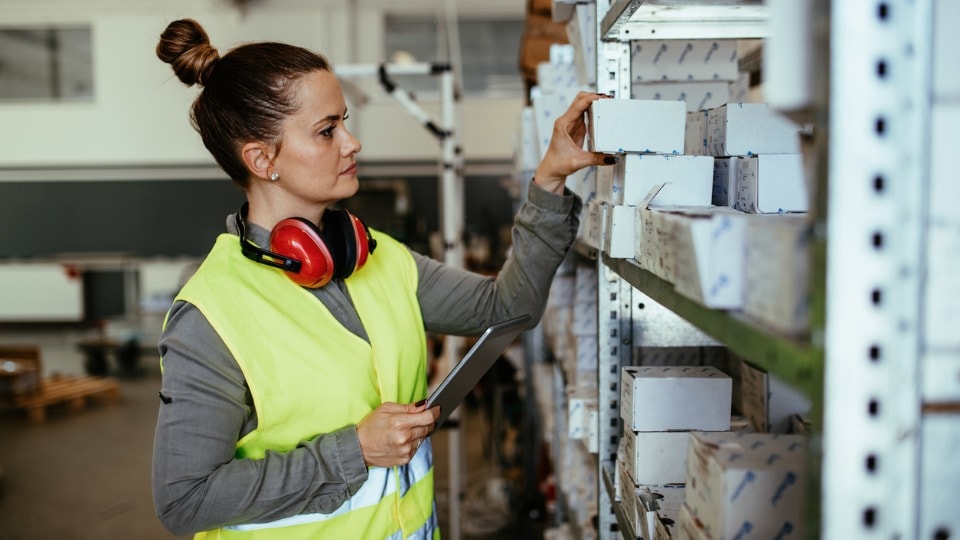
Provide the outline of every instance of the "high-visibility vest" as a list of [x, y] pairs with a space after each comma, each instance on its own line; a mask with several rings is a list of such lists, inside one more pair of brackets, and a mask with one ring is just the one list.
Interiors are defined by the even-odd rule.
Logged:
[[[378, 248], [363, 267], [346, 280], [347, 289], [368, 334], [369, 343], [347, 330], [311, 292], [296, 285], [280, 270], [248, 260], [242, 255], [236, 235], [222, 234], [198, 270], [177, 297], [197, 306], [222, 339], [243, 371], [258, 416], [258, 427], [237, 442], [237, 458], [259, 459], [268, 451], [285, 452], [312, 438], [356, 423], [384, 401], [409, 403], [426, 397], [426, 341], [416, 293], [418, 278], [415, 261], [404, 246], [383, 234], [377, 234]], [[332, 514], [301, 514], [274, 522], [236, 525], [198, 534], [197, 538], [245, 539], [256, 538], [431, 538], [439, 534], [433, 497], [433, 469], [430, 443], [426, 440], [409, 464], [397, 468], [368, 467], [368, 478], [360, 490]]]

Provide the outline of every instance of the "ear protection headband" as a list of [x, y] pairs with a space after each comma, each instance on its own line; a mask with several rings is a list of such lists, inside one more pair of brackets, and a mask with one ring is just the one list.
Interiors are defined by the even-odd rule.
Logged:
[[240, 236], [241, 249], [244, 256], [256, 262], [284, 270], [292, 280], [303, 287], [314, 288], [322, 287], [334, 278], [345, 279], [365, 265], [368, 257], [375, 250], [376, 242], [363, 222], [345, 210], [329, 209], [322, 216], [322, 230], [308, 220], [300, 217], [285, 218], [275, 225], [270, 236], [270, 249], [266, 250], [255, 245], [246, 238], [244, 223], [248, 206], [245, 202], [235, 217]]

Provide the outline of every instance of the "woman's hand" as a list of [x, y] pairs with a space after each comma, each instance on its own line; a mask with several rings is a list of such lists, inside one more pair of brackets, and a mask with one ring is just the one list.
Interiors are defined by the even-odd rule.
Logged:
[[543, 159], [537, 169], [533, 181], [544, 189], [559, 194], [563, 193], [566, 177], [585, 167], [597, 165], [610, 165], [617, 162], [615, 156], [585, 151], [583, 145], [587, 129], [584, 119], [584, 115], [594, 101], [610, 97], [600, 94], [580, 92], [576, 97], [566, 112], [555, 121], [549, 146]]
[[403, 405], [396, 403], [386, 402], [367, 414], [357, 425], [358, 438], [365, 463], [369, 466], [388, 467], [407, 464], [417, 451], [422, 441], [432, 431], [440, 412], [439, 406], [428, 409], [424, 403]]

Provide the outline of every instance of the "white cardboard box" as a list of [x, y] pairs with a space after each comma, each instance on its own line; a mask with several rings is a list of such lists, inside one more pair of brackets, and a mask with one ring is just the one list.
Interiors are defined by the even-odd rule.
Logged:
[[802, 436], [796, 435], [721, 433], [697, 433], [691, 433], [687, 461], [688, 465], [686, 498], [685, 502], [694, 518], [701, 524], [710, 538], [804, 538], [806, 466], [805, 442]]
[[678, 538], [686, 540], [712, 540], [700, 525], [693, 516], [688, 505], [685, 503], [681, 506], [680, 513], [680, 517], [677, 525], [678, 533]]
[[683, 152], [686, 117], [685, 105], [681, 102], [625, 99], [601, 99], [593, 103], [588, 111], [589, 144], [591, 151], [616, 153], [633, 152], [679, 154]]
[[675, 537], [678, 532], [677, 524], [680, 518], [680, 514], [685, 498], [685, 484], [667, 484], [665, 485], [646, 485], [638, 486], [640, 503], [646, 514], [646, 520], [643, 538], [648, 538], [654, 540], [668, 540]]
[[632, 42], [631, 59], [631, 76], [634, 82], [663, 81], [729, 81], [736, 80], [738, 76], [739, 62], [737, 51], [737, 40], [641, 40]]
[[711, 204], [718, 206], [735, 207], [738, 193], [737, 186], [737, 156], [729, 157], [718, 157], [714, 159], [714, 163], [713, 186]]
[[606, 213], [606, 227], [603, 234], [603, 250], [610, 258], [633, 258], [635, 254], [635, 218], [636, 206], [614, 205], [609, 207]]
[[634, 99], [679, 101], [684, 102], [687, 111], [700, 111], [722, 106], [730, 101], [730, 83], [723, 81], [694, 81], [692, 82], [665, 82], [633, 83], [630, 96]]
[[792, 418], [797, 415], [805, 415], [811, 409], [811, 402], [804, 394], [777, 377], [743, 360], [740, 364], [740, 408], [755, 430], [762, 433], [787, 433], [791, 431]]
[[[641, 431], [692, 430], [724, 431], [729, 429], [732, 397], [732, 378], [712, 366], [630, 366], [623, 368], [621, 380], [621, 416], [625, 422], [624, 430]], [[643, 483], [665, 483], [648, 481]]]
[[743, 311], [769, 328], [788, 335], [801, 335], [809, 328], [810, 294], [809, 280], [811, 223], [807, 214], [751, 215], [747, 223], [745, 258]]
[[593, 200], [586, 204], [584, 215], [578, 233], [578, 239], [582, 240], [586, 245], [599, 250], [603, 245], [603, 232], [606, 219], [606, 213], [609, 205], [597, 200]]
[[705, 208], [690, 208], [668, 212], [664, 219], [672, 220], [674, 268], [674, 281], [677, 292], [707, 307], [723, 309], [741, 309], [744, 299], [744, 262], [746, 227], [748, 216], [727, 207], [709, 207]]
[[610, 175], [601, 175], [598, 179], [597, 189], [600, 197], [609, 201], [613, 204], [638, 205], [642, 203], [652, 188], [660, 184], [665, 184], [649, 203], [654, 206], [694, 205], [710, 205], [713, 171], [713, 157], [676, 155], [627, 153], [620, 156], [618, 163], [612, 167]]
[[636, 432], [625, 427], [623, 436], [624, 444], [624, 463], [627, 473], [635, 484], [654, 484], [683, 483], [686, 479], [687, 446], [691, 433], [687, 431], [666, 431]]
[[586, 167], [567, 177], [566, 186], [569, 190], [580, 197], [584, 205], [597, 198], [597, 185], [598, 171], [609, 167]]
[[757, 156], [741, 157], [735, 161], [737, 180], [736, 200], [735, 207], [744, 212], [759, 213], [806, 212], [808, 208], [808, 197], [801, 154], [762, 154]]
[[707, 137], [708, 117], [709, 111], [706, 110], [702, 111], [687, 111], [686, 120], [684, 146], [684, 154], [700, 156], [710, 155], [707, 145]]
[[635, 227], [639, 227], [635, 245], [636, 252], [635, 257], [641, 267], [651, 272], [670, 283], [674, 283], [676, 279], [676, 255], [674, 241], [674, 223], [669, 217], [669, 213], [659, 208], [653, 208], [646, 206], [638, 206], [637, 210]]
[[574, 52], [574, 62], [579, 80], [583, 85], [595, 85], [597, 72], [596, 63], [596, 9], [593, 5], [582, 3], [577, 3], [572, 17], [567, 26], [568, 39], [573, 46]]
[[708, 111], [707, 142], [708, 153], [715, 156], [744, 156], [762, 154], [800, 154], [799, 138], [800, 126], [793, 122], [764, 103], [731, 103]]

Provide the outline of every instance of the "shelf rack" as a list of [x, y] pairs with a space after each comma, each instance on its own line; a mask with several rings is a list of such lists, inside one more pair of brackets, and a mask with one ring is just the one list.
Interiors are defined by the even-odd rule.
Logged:
[[[955, 201], [949, 130], [960, 116], [960, 82], [950, 62], [960, 40], [951, 30], [960, 20], [960, 6], [944, 0], [805, 0], [810, 16], [809, 32], [796, 36], [796, 47], [806, 48], [811, 64], [808, 100], [786, 114], [814, 126], [813, 136], [803, 142], [806, 172], [812, 184], [810, 264], [810, 329], [804, 336], [783, 336], [738, 313], [709, 309], [675, 292], [672, 285], [640, 267], [635, 261], [611, 258], [580, 245], [574, 251], [594, 261], [598, 269], [598, 361], [599, 451], [597, 456], [600, 538], [637, 537], [615, 497], [613, 470], [622, 423], [619, 417], [619, 369], [633, 361], [630, 354], [660, 332], [655, 315], [676, 315], [716, 341], [803, 391], [813, 403], [811, 415], [808, 534], [820, 538], [949, 538], [960, 532], [960, 516], [949, 502], [960, 498], [960, 469], [951, 453], [960, 441], [960, 340], [951, 330], [958, 322], [955, 308], [946, 309], [960, 283], [946, 246], [960, 245], [959, 223], [950, 201]], [[596, 91], [618, 98], [631, 96], [631, 41], [658, 39], [766, 39], [770, 0], [596, 0]]]

